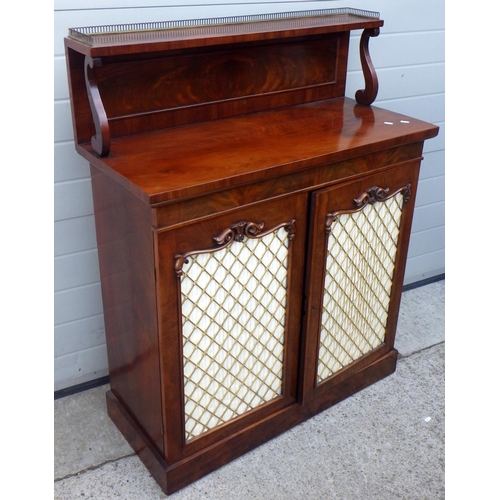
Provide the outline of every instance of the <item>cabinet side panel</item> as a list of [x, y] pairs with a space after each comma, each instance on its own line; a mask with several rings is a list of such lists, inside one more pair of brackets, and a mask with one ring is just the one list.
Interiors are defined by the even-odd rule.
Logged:
[[150, 209], [100, 171], [91, 166], [93, 193], [102, 291], [111, 391], [157, 448], [162, 451], [161, 399], [156, 310], [153, 237], [150, 222]]

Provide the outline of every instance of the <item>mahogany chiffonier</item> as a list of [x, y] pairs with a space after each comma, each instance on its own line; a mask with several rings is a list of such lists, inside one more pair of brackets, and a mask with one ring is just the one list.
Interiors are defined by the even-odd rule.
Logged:
[[[376, 13], [346, 8], [255, 16], [69, 29], [65, 43], [76, 150], [90, 162], [109, 365], [108, 413], [166, 493], [173, 492], [396, 370], [394, 341], [423, 143], [439, 132], [435, 125], [371, 106], [378, 92], [378, 79], [369, 55], [369, 39], [378, 35], [383, 22]], [[365, 85], [352, 99], [345, 96], [350, 30], [362, 30], [359, 50]]]

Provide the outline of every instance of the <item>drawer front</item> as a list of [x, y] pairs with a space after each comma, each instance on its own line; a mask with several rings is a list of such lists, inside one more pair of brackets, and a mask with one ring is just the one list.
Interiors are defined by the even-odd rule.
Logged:
[[196, 218], [200, 218], [235, 209], [246, 204], [258, 202], [288, 195], [295, 192], [311, 191], [319, 189], [336, 182], [342, 182], [348, 179], [366, 175], [387, 168], [387, 166], [406, 162], [410, 160], [420, 159], [422, 151], [423, 142], [416, 142], [336, 162], [316, 165], [313, 162], [309, 168], [275, 177], [265, 178], [260, 177], [256, 182], [235, 187], [217, 192], [204, 193], [197, 197], [172, 203], [158, 205], [154, 207], [153, 223], [158, 229], [185, 223]]

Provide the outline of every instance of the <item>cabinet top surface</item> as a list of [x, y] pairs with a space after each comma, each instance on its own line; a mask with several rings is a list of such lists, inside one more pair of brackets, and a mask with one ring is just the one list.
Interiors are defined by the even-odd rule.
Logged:
[[437, 135], [438, 127], [422, 121], [375, 107], [360, 106], [350, 98], [338, 98], [208, 122], [194, 124], [147, 133], [115, 138], [109, 157], [97, 158], [90, 144], [79, 145], [80, 151], [94, 165], [115, 179], [146, 202], [152, 204], [201, 195], [265, 178], [274, 177], [325, 163], [337, 161], [413, 142], [422, 141]]
[[92, 26], [76, 28], [70, 28], [66, 44], [76, 50], [94, 57], [159, 51], [164, 50], [259, 40], [294, 37], [367, 28], [380, 27], [384, 22], [378, 18], [380, 13], [349, 8], [332, 9], [239, 16], [220, 18], [142, 23], [124, 25]]

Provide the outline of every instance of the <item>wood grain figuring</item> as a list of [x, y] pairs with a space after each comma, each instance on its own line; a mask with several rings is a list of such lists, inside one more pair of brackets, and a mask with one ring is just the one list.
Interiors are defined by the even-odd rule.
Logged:
[[94, 150], [99, 156], [107, 156], [110, 148], [109, 138], [156, 130], [203, 121], [212, 120], [344, 95], [347, 64], [348, 33], [339, 33], [309, 40], [292, 39], [284, 43], [252, 43], [225, 50], [205, 49], [198, 52], [188, 51], [163, 54], [138, 60], [134, 58], [86, 58], [85, 75], [95, 131]]
[[337, 37], [325, 40], [249, 47], [165, 57], [102, 65], [97, 71], [100, 91], [109, 117], [114, 118], [125, 115], [192, 105], [284, 90], [335, 82], [336, 73]]
[[[368, 41], [384, 22], [375, 18], [342, 15], [290, 20], [103, 36], [92, 46], [70, 39], [65, 40], [76, 150], [90, 162], [111, 385], [107, 398], [109, 414], [164, 491], [170, 494], [277, 435], [395, 371], [397, 356], [394, 341], [423, 143], [438, 133], [437, 126], [369, 105], [376, 96], [378, 83], [368, 50]], [[334, 370], [319, 383], [317, 369], [326, 264], [327, 219], [337, 212], [350, 213], [358, 210], [356, 203], [376, 185], [392, 193], [412, 187], [402, 209], [397, 243], [391, 247], [392, 284], [384, 285], [384, 318], [376, 325], [377, 343]], [[271, 372], [272, 395], [245, 402], [246, 407], [230, 407], [247, 389], [246, 361], [272, 349], [274, 340], [278, 347], [278, 368]], [[344, 97], [350, 30], [365, 29], [359, 48], [366, 84], [355, 100]], [[287, 283], [277, 290], [287, 299], [278, 303], [279, 321], [264, 297], [271, 289], [271, 274]], [[239, 302], [242, 289], [259, 308], [255, 316]], [[274, 320], [281, 329], [277, 340], [268, 330]], [[185, 261], [196, 257], [199, 267], [182, 269]], [[241, 332], [244, 338], [242, 351], [232, 350]], [[251, 252], [251, 257], [238, 258], [227, 250]], [[194, 415], [188, 408], [190, 400], [203, 409]], [[279, 238], [263, 236], [274, 229], [281, 231]], [[243, 277], [265, 290], [253, 291]], [[201, 427], [195, 432], [188, 427], [190, 419]], [[184, 362], [195, 369], [184, 377]], [[282, 239], [285, 227], [294, 239]], [[236, 368], [222, 364], [237, 358]], [[268, 319], [259, 327], [255, 321], [267, 315]], [[267, 251], [274, 241], [280, 250]], [[341, 237], [351, 237], [345, 227]], [[256, 344], [266, 343], [262, 352]], [[383, 224], [392, 227], [384, 215]]]
[[155, 205], [153, 225], [158, 228], [165, 228], [169, 226], [181, 224], [186, 221], [208, 217], [214, 214], [233, 209], [244, 205], [249, 198], [255, 202], [287, 196], [288, 193], [317, 189], [349, 179], [364, 175], [370, 172], [383, 169], [387, 165], [398, 165], [421, 157], [422, 149], [422, 143], [415, 143], [395, 148], [333, 163], [321, 164], [310, 168], [244, 185], [234, 188], [230, 188], [186, 200], [179, 200], [174, 202]]
[[111, 391], [132, 416], [159, 452], [163, 450], [162, 417], [159, 371], [153, 241], [148, 208], [128, 192], [99, 171], [91, 168], [98, 249]]
[[[272, 414], [296, 401], [297, 393], [300, 332], [299, 328], [302, 314], [301, 297], [305, 241], [307, 229], [307, 193], [302, 193], [298, 195], [288, 196], [286, 200], [267, 201], [238, 209], [203, 221], [199, 223], [194, 222], [177, 229], [156, 233], [157, 243], [159, 309], [169, 311], [169, 315], [163, 315], [159, 326], [161, 343], [163, 375], [163, 396], [165, 404], [170, 410], [165, 421], [166, 437], [167, 441], [165, 445], [170, 460], [177, 461], [210, 446], [231, 434], [239, 431], [256, 421]], [[294, 219], [295, 235], [291, 245], [288, 281], [288, 288], [284, 371], [283, 378], [283, 396], [243, 417], [234, 420], [196, 439], [184, 446], [184, 434], [182, 429], [183, 405], [178, 402], [183, 401], [182, 388], [173, 374], [182, 373], [181, 359], [178, 354], [181, 350], [179, 335], [180, 309], [179, 279], [175, 266], [178, 254], [184, 254], [195, 249], [217, 247], [214, 238], [219, 235], [228, 227], [243, 220], [252, 220], [264, 224], [264, 228], [271, 228]]]
[[[438, 129], [418, 120], [373, 107], [358, 106], [352, 99], [340, 98], [265, 112], [155, 132], [148, 134], [115, 139], [110, 156], [96, 161], [89, 145], [82, 149], [93, 163], [149, 204], [196, 196], [254, 181], [263, 177], [276, 177], [323, 163], [331, 162], [433, 137]], [[147, 164], [147, 169], [136, 167]]]

